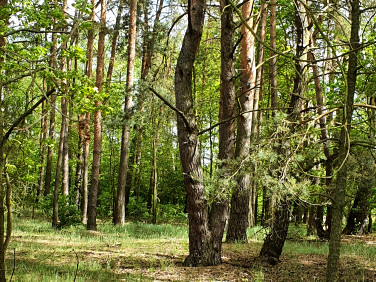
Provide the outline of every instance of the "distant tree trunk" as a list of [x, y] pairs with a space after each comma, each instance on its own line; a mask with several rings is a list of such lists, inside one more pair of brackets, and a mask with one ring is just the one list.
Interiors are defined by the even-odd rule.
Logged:
[[[56, 167], [55, 182], [53, 204], [52, 227], [56, 229], [58, 226], [59, 221], [58, 212], [58, 203], [61, 173], [62, 171], [62, 194], [67, 196], [69, 192], [68, 183], [69, 174], [68, 173], [68, 161], [67, 156], [68, 152], [67, 147], [67, 135], [68, 131], [67, 126], [68, 126], [67, 122], [68, 106], [66, 95], [67, 95], [67, 89], [66, 80], [62, 79], [60, 82], [60, 87], [62, 92], [61, 105], [61, 112], [62, 116], [59, 145], [58, 156]], [[60, 70], [63, 74], [66, 69], [66, 58], [61, 54], [60, 63]], [[65, 14], [67, 7], [67, 0], [64, 0], [62, 9]], [[66, 41], [61, 46], [62, 51], [67, 49]], [[66, 26], [62, 29], [65, 30]]]
[[[88, 201], [87, 222], [87, 230], [96, 230], [96, 220], [97, 200], [99, 187], [100, 165], [101, 156], [102, 136], [102, 114], [100, 109], [97, 109], [94, 113], [94, 134], [93, 155], [92, 170], [91, 179], [91, 183]], [[101, 0], [101, 13], [100, 20], [101, 28], [99, 33], [98, 44], [97, 60], [96, 79], [96, 86], [100, 94], [103, 88], [104, 58], [104, 53], [106, 29], [106, 20], [107, 0]], [[95, 101], [95, 106], [98, 107], [101, 105], [101, 101]]]
[[[40, 141], [41, 155], [41, 164], [39, 172], [39, 177], [37, 195], [36, 201], [39, 202], [42, 195], [44, 180], [43, 182], [45, 172], [46, 156], [47, 147], [45, 143], [46, 142], [48, 126], [47, 111], [47, 106], [45, 101], [42, 105], [42, 110], [41, 131]], [[45, 86], [45, 81], [44, 84]]]
[[[260, 66], [256, 71], [256, 79], [253, 110], [252, 117], [252, 129], [251, 142], [257, 142], [260, 134], [260, 129], [262, 116], [258, 110], [259, 108], [259, 104], [262, 100], [264, 89], [264, 67], [263, 65], [265, 61], [265, 49], [263, 44], [259, 43], [257, 46], [257, 59], [256, 66]], [[256, 181], [252, 180], [252, 190], [253, 200], [250, 204], [250, 225], [252, 226], [257, 224], [258, 187]], [[265, 43], [268, 11], [267, 6], [268, 6], [266, 1], [262, 1], [260, 9], [261, 15], [259, 36], [261, 41]]]
[[[83, 160], [82, 183], [82, 202], [81, 206], [82, 212], [82, 223], [87, 224], [88, 195], [88, 182], [89, 164], [90, 142], [91, 137], [90, 126], [90, 113], [88, 112], [80, 115], [79, 120], [79, 133], [82, 139], [82, 156]], [[88, 32], [87, 51], [86, 55], [87, 59], [85, 70], [85, 75], [90, 79], [92, 76], [93, 52], [94, 36], [94, 29], [93, 25]], [[92, 5], [92, 9], [90, 18], [94, 26], [95, 18], [95, 0], [90, 1]]]
[[130, 136], [130, 112], [132, 104], [132, 96], [131, 96], [133, 85], [135, 55], [136, 49], [136, 31], [137, 9], [137, 0], [131, 0], [130, 13], [129, 35], [128, 48], [128, 63], [127, 67], [126, 90], [126, 94], [124, 108], [124, 114], [125, 114], [123, 122], [121, 142], [121, 152], [119, 166], [117, 198], [116, 210], [114, 223], [117, 224], [124, 225], [125, 221], [125, 191], [127, 171], [128, 153], [129, 142]]
[[[4, 150], [3, 146], [4, 142], [4, 119], [3, 112], [4, 111], [0, 110], [0, 163], [0, 244], [0, 282], [6, 282], [6, 268], [5, 264], [6, 250], [3, 245], [5, 238], [4, 234], [5, 230], [5, 210], [4, 205], [5, 191], [3, 175], [4, 157], [3, 158]], [[4, 58], [4, 54], [2, 50], [6, 45], [6, 37], [0, 36], [0, 70], [2, 73]], [[0, 78], [0, 105], [4, 104], [3, 103], [3, 82]], [[5, 14], [0, 15], [0, 20], [6, 24], [7, 24], [8, 20], [8, 16]], [[6, 0], [0, 0], [0, 8], [3, 9], [8, 4]]]
[[[235, 157], [241, 165], [244, 160], [248, 157], [250, 146], [252, 127], [252, 113], [246, 111], [253, 111], [254, 103], [254, 98], [256, 78], [255, 53], [255, 40], [253, 36], [246, 26], [242, 24], [241, 31], [243, 37], [241, 43], [241, 67], [242, 71], [241, 80], [241, 93], [239, 93], [239, 98], [240, 112], [245, 112], [238, 118], [236, 142]], [[231, 199], [231, 207], [226, 242], [247, 241], [247, 235], [246, 231], [249, 226], [249, 216], [250, 184], [250, 173], [245, 167], [237, 177], [237, 185], [233, 192]], [[248, 25], [253, 29], [253, 11], [254, 1], [248, 1], [242, 5], [242, 17], [247, 20]]]
[[[276, 53], [272, 50], [276, 49], [276, 0], [271, 0], [270, 3], [270, 47], [273, 49], [270, 50], [269, 69], [269, 77], [270, 91], [269, 89], [271, 104], [271, 108], [274, 109], [278, 108], [277, 77], [277, 58]], [[268, 193], [268, 189], [264, 187], [263, 192], [263, 197], [262, 220], [262, 226], [268, 226], [272, 224], [271, 220], [272, 215], [272, 211], [273, 197]], [[275, 111], [273, 111], [272, 114], [273, 118], [275, 115]]]
[[152, 169], [152, 173], [151, 186], [153, 199], [152, 212], [153, 218], [151, 223], [156, 224], [157, 220], [157, 188], [158, 182], [157, 159], [157, 155], [159, 139], [159, 135], [161, 124], [161, 116], [163, 108], [161, 106], [159, 112], [157, 116], [158, 118], [159, 116], [158, 121], [156, 126], [154, 125], [155, 130], [153, 140], [153, 148]]
[[278, 108], [277, 84], [277, 58], [276, 54], [273, 50], [277, 49], [276, 48], [276, 9], [277, 1], [275, 0], [270, 0], [270, 46], [272, 50], [270, 52], [269, 71], [270, 89], [271, 103], [271, 107], [274, 109]]
[[338, 157], [336, 167], [340, 169], [337, 173], [336, 182], [332, 192], [332, 196], [334, 200], [332, 203], [332, 220], [329, 244], [329, 251], [326, 275], [326, 281], [336, 281], [338, 278], [338, 272], [340, 252], [341, 238], [342, 228], [343, 210], [346, 203], [346, 197], [347, 169], [346, 164], [348, 157], [348, 152], [350, 144], [349, 136], [350, 136], [352, 116], [354, 104], [354, 96], [356, 87], [357, 73], [357, 57], [359, 45], [360, 13], [360, 0], [353, 0], [351, 3], [351, 35], [349, 45], [351, 52], [349, 55], [347, 77], [347, 92], [344, 98], [344, 105], [342, 117], [342, 124], [338, 147]]
[[[317, 114], [322, 117], [319, 118], [320, 136], [320, 140], [322, 141], [324, 154], [326, 158], [325, 165], [326, 177], [325, 184], [328, 188], [332, 179], [331, 177], [333, 173], [332, 166], [332, 156], [328, 145], [329, 141], [327, 127], [327, 120], [325, 115], [323, 115], [324, 111], [324, 101], [323, 97], [322, 88], [320, 85], [320, 77], [317, 65], [313, 51], [312, 51], [315, 47], [316, 38], [319, 31], [315, 28], [310, 41], [310, 46], [311, 48], [308, 52], [308, 59], [312, 61], [311, 65], [314, 82], [316, 98], [317, 106]], [[317, 218], [316, 220], [317, 234], [321, 235], [318, 237], [322, 237], [329, 238], [330, 230], [330, 225], [331, 215], [330, 208], [328, 205], [327, 212], [327, 222], [329, 222], [327, 230], [324, 230], [322, 223], [323, 217], [319, 222]], [[319, 18], [319, 21], [322, 22], [323, 18]]]
[[307, 236], [310, 236], [315, 234], [316, 227], [315, 226], [316, 211], [316, 207], [317, 206], [311, 205], [309, 209], [307, 224]]
[[[47, 158], [46, 169], [45, 180], [44, 197], [51, 193], [50, 192], [51, 188], [52, 168], [53, 155], [54, 151], [52, 146], [48, 146]], [[55, 138], [55, 126], [56, 108], [55, 110], [56, 104], [56, 95], [55, 93], [51, 96], [50, 103], [50, 108], [49, 131], [49, 138], [52, 142]], [[56, 71], [57, 69], [57, 34], [53, 32], [52, 37], [51, 57], [50, 64], [51, 68]], [[56, 29], [57, 25], [57, 20], [58, 19], [54, 18], [54, 23], [53, 28]], [[54, 0], [54, 7], [57, 7], [57, 0]]]
[[[142, 147], [144, 124], [143, 116], [144, 112], [145, 90], [142, 90], [138, 97], [136, 104], [136, 112], [140, 113], [141, 118], [140, 118], [139, 122], [135, 123], [133, 131], [134, 135], [132, 139], [130, 148], [134, 151], [129, 154], [128, 168], [126, 178], [125, 199], [125, 213], [127, 213], [127, 206], [129, 202], [130, 193], [133, 183], [135, 199], [138, 200], [139, 196], [140, 169], [142, 154]], [[164, 0], [160, 0], [156, 6], [158, 7], [154, 20], [152, 35], [150, 39], [149, 34], [149, 7], [150, 3], [146, 4], [144, 9], [143, 50], [142, 58], [141, 77], [142, 81], [147, 81], [149, 72], [152, 66], [152, 59], [154, 51], [155, 40], [160, 23], [160, 17], [162, 12]]]

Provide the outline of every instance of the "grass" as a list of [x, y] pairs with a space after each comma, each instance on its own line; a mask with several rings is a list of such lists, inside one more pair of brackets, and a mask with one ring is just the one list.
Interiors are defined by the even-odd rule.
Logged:
[[[291, 226], [281, 259], [281, 263], [274, 267], [256, 264], [253, 260], [258, 254], [267, 230], [257, 227], [248, 229], [249, 244], [223, 244], [223, 264], [215, 267], [186, 268], [181, 265], [188, 252], [188, 229], [186, 225], [159, 224], [155, 225], [139, 222], [127, 222], [125, 226], [114, 226], [109, 222], [101, 222], [96, 232], [87, 231], [83, 225], [74, 226], [55, 231], [51, 229], [51, 224], [43, 219], [15, 218], [13, 236], [7, 255], [7, 276], [9, 280], [15, 263], [13, 281], [154, 281], [159, 280], [182, 281], [278, 281], [315, 280], [311, 277], [321, 281], [325, 275], [326, 259], [328, 244], [312, 238], [306, 238], [304, 226]], [[369, 279], [370, 275], [376, 275], [376, 250], [375, 237], [370, 236], [362, 239], [349, 237], [344, 242], [342, 250], [342, 274], [345, 280], [360, 281]]]

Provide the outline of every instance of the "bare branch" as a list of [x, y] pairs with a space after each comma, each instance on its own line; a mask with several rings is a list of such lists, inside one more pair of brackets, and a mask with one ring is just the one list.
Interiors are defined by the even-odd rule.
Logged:
[[0, 141], [0, 146], [3, 146], [5, 142], [6, 142], [13, 131], [24, 119], [28, 116], [44, 101], [56, 91], [55, 89], [52, 89], [48, 92], [29, 109], [16, 120], [8, 130]]
[[170, 108], [174, 111], [179, 115], [180, 115], [184, 122], [188, 130], [192, 132], [192, 129], [188, 121], [183, 112], [179, 110], [170, 103], [161, 95], [155, 90], [151, 87], [149, 87], [149, 90], [153, 93], [161, 100]]

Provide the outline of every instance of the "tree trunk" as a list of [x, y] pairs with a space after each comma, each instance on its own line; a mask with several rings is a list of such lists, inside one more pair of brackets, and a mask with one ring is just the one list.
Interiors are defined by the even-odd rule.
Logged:
[[[88, 200], [87, 223], [87, 230], [96, 230], [96, 214], [98, 193], [99, 187], [100, 165], [101, 156], [102, 136], [102, 114], [100, 109], [98, 109], [101, 105], [101, 101], [95, 101], [95, 106], [97, 109], [94, 113], [94, 133], [93, 156], [92, 168], [91, 181], [91, 185]], [[99, 33], [98, 44], [97, 60], [96, 79], [96, 86], [100, 94], [103, 88], [104, 58], [104, 53], [106, 29], [106, 20], [107, 0], [101, 0], [101, 13], [100, 20], [101, 28]]]
[[[58, 203], [61, 173], [62, 171], [62, 195], [67, 196], [69, 192], [68, 183], [69, 174], [68, 173], [68, 161], [67, 138], [68, 126], [67, 121], [68, 105], [66, 96], [67, 94], [67, 87], [66, 80], [62, 79], [60, 82], [60, 87], [62, 92], [61, 105], [61, 112], [62, 116], [59, 145], [58, 158], [56, 166], [55, 182], [53, 204], [52, 227], [56, 229], [58, 226], [59, 221], [58, 212]], [[61, 54], [60, 63], [60, 70], [63, 74], [66, 69], [66, 58]], [[67, 0], [64, 0], [63, 5], [63, 13], [65, 13], [67, 8]], [[61, 50], [66, 50], [66, 41], [61, 46]]]
[[315, 234], [315, 230], [316, 228], [315, 224], [316, 212], [316, 206], [314, 205], [310, 205], [308, 214], [307, 227], [307, 236], [311, 236]]
[[290, 203], [287, 199], [282, 199], [275, 204], [273, 217], [272, 230], [267, 236], [263, 244], [262, 248], [260, 252], [260, 257], [262, 260], [266, 260], [269, 264], [274, 265], [278, 263], [280, 258], [287, 235], [289, 222], [290, 212]]
[[[294, 123], [300, 120], [300, 113], [302, 109], [304, 96], [306, 87], [306, 61], [307, 57], [304, 49], [308, 47], [308, 41], [307, 32], [308, 22], [306, 12], [303, 5], [298, 1], [294, 0], [295, 12], [296, 40], [296, 58], [303, 59], [302, 61], [298, 60], [295, 61], [295, 73], [293, 93], [292, 93], [288, 112], [288, 119], [293, 123], [290, 127], [291, 132], [295, 131]], [[269, 234], [267, 235], [260, 253], [260, 257], [272, 264], [276, 264], [279, 260], [287, 234], [289, 225], [290, 209], [290, 201], [286, 198], [290, 196], [285, 194], [274, 209], [273, 218], [273, 223]], [[291, 152], [287, 149], [280, 147], [277, 149], [279, 154], [283, 154], [287, 160]], [[284, 180], [281, 175], [279, 181], [283, 183]]]
[[[249, 155], [252, 127], [252, 113], [247, 111], [253, 110], [254, 104], [254, 98], [256, 78], [255, 51], [255, 40], [253, 36], [246, 26], [242, 24], [241, 31], [243, 37], [241, 43], [241, 67], [242, 71], [241, 80], [241, 93], [239, 94], [240, 112], [248, 112], [243, 114], [238, 118], [235, 157], [241, 165]], [[247, 168], [241, 170], [237, 177], [237, 185], [231, 197], [231, 207], [226, 242], [247, 241], [247, 229], [249, 226], [249, 203], [251, 191], [250, 173]], [[253, 11], [254, 1], [248, 1], [242, 5], [242, 17], [247, 20], [248, 25], [253, 28]]]
[[[6, 273], [5, 264], [6, 249], [3, 247], [5, 227], [5, 214], [4, 216], [5, 211], [4, 206], [5, 190], [3, 178], [3, 172], [4, 160], [3, 156], [4, 150], [3, 146], [4, 142], [4, 118], [2, 109], [3, 101], [3, 82], [1, 78], [0, 81], [0, 140], [1, 141], [0, 148], [0, 245], [0, 282], [5, 282], [6, 278], [5, 271]], [[2, 49], [6, 46], [6, 38], [0, 35], [0, 72], [3, 68], [4, 57]], [[0, 8], [3, 9], [8, 4], [6, 0], [0, 0]], [[8, 20], [8, 16], [4, 15], [0, 15], [0, 20], [7, 24]]]
[[[366, 228], [368, 221], [368, 216], [370, 208], [370, 203], [369, 199], [371, 198], [372, 192], [372, 187], [374, 187], [374, 183], [369, 177], [361, 176], [358, 187], [354, 202], [351, 209], [347, 219], [347, 224], [343, 231], [343, 234], [352, 234], [363, 235], [367, 232]], [[365, 167], [363, 171], [367, 171]]]
[[188, 25], [178, 59], [175, 74], [175, 88], [176, 108], [181, 112], [177, 116], [178, 139], [180, 152], [180, 156], [184, 178], [185, 189], [187, 194], [187, 208], [189, 223], [189, 255], [183, 263], [188, 266], [195, 266], [216, 265], [220, 263], [220, 256], [215, 253], [212, 243], [212, 235], [209, 229], [207, 209], [203, 179], [203, 171], [201, 165], [201, 159], [199, 145], [197, 124], [193, 107], [192, 84], [192, 74], [194, 61], [199, 47], [202, 34], [204, 19], [204, 15], [206, 4], [204, 0], [193, 0], [188, 2]]
[[[161, 116], [163, 108], [161, 107], [160, 107], [158, 116], [158, 120], [153, 139], [153, 151], [152, 166], [152, 170], [151, 187], [153, 199], [152, 212], [153, 218], [151, 223], [156, 224], [157, 220], [157, 184], [158, 179], [157, 162], [157, 154], [159, 138], [159, 133], [161, 125]], [[155, 122], [152, 123], [155, 124]]]
[[[36, 201], [39, 202], [42, 195], [44, 180], [45, 169], [46, 159], [46, 155], [47, 147], [45, 143], [46, 142], [48, 126], [47, 111], [46, 107], [46, 103], [45, 101], [42, 105], [42, 110], [41, 131], [40, 141], [41, 155], [41, 164], [39, 172], [39, 180]], [[44, 84], [45, 86], [45, 81]]]
[[[90, 126], [90, 113], [88, 112], [81, 115], [79, 125], [79, 133], [82, 139], [83, 170], [82, 173], [82, 202], [81, 206], [82, 214], [82, 223], [87, 224], [88, 195], [88, 181], [89, 163], [90, 141], [91, 137]], [[87, 59], [85, 70], [86, 76], [90, 79], [92, 76], [93, 52], [94, 36], [94, 29], [93, 25], [88, 32], [87, 51], [86, 55]], [[92, 9], [90, 18], [94, 26], [95, 18], [95, 0], [90, 1], [92, 5]]]
[[354, 98], [357, 76], [357, 57], [359, 44], [360, 12], [360, 0], [355, 0], [351, 2], [351, 35], [349, 45], [351, 52], [349, 55], [348, 63], [347, 82], [347, 92], [344, 101], [344, 105], [342, 119], [342, 125], [339, 142], [337, 165], [338, 171], [335, 185], [332, 194], [333, 199], [332, 208], [332, 220], [329, 244], [329, 251], [326, 275], [326, 281], [336, 281], [338, 278], [338, 273], [340, 250], [342, 226], [343, 210], [346, 203], [346, 195], [347, 169], [346, 164], [348, 157], [348, 152], [350, 144], [349, 136], [350, 136], [352, 116], [354, 104]]
[[[44, 197], [51, 193], [50, 192], [51, 188], [52, 168], [53, 155], [54, 151], [52, 146], [48, 146], [47, 159], [45, 179]], [[56, 108], [55, 110], [56, 104], [56, 95], [55, 93], [51, 96], [50, 103], [50, 109], [49, 132], [49, 138], [51, 141], [55, 139], [55, 126]], [[52, 37], [51, 58], [50, 65], [53, 70], [57, 71], [57, 34], [53, 32]], [[58, 19], [54, 18], [54, 22], [53, 29], [55, 30], [57, 26], [57, 20]], [[57, 0], [54, 0], [54, 7], [57, 8]]]
[[272, 50], [270, 51], [269, 72], [270, 88], [271, 104], [271, 108], [275, 109], [278, 108], [277, 84], [277, 57], [274, 51], [272, 51], [276, 49], [276, 5], [277, 1], [275, 0], [271, 0], [270, 3], [270, 46]]
[[[220, 98], [219, 121], [230, 120], [219, 125], [219, 147], [218, 158], [220, 161], [221, 178], [225, 180], [231, 175], [232, 167], [231, 162], [234, 157], [235, 123], [235, 119], [230, 119], [235, 116], [235, 101], [236, 97], [235, 86], [235, 59], [233, 55], [234, 45], [234, 39], [235, 25], [233, 19], [233, 10], [229, 5], [227, 0], [220, 0], [221, 24], [221, 79]], [[223, 235], [228, 215], [228, 205], [229, 187], [224, 184], [227, 181], [219, 182], [221, 186], [217, 187], [211, 208], [209, 218], [209, 227], [212, 233], [213, 247], [218, 259], [221, 263], [221, 251]]]
[[128, 63], [127, 67], [126, 90], [126, 94], [124, 108], [124, 112], [125, 116], [124, 118], [122, 130], [121, 145], [121, 150], [119, 166], [117, 198], [116, 210], [114, 223], [117, 224], [124, 225], [125, 221], [125, 191], [127, 171], [128, 153], [129, 142], [130, 136], [130, 118], [132, 102], [132, 96], [131, 96], [133, 85], [135, 55], [136, 49], [136, 31], [137, 9], [137, 0], [131, 0], [130, 13], [129, 35], [128, 48]]

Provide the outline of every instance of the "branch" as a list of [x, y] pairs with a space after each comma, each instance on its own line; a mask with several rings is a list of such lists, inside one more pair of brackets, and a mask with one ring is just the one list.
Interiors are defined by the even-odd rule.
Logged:
[[44, 31], [40, 31], [29, 29], [21, 29], [19, 30], [15, 30], [11, 31], [4, 35], [4, 37], [7, 37], [20, 32], [27, 32], [39, 34], [47, 34], [52, 33], [50, 34], [56, 33], [60, 33], [69, 34], [69, 32], [61, 31], [47, 31], [49, 30]]
[[7, 189], [6, 193], [6, 197], [7, 217], [7, 223], [6, 234], [6, 238], [3, 244], [3, 248], [4, 252], [6, 251], [9, 245], [11, 239], [12, 227], [12, 215], [11, 202], [11, 198], [12, 188], [11, 183], [9, 178], [7, 166], [6, 166], [5, 170], [6, 182]]
[[0, 141], [0, 147], [4, 145], [4, 144], [8, 139], [10, 135], [17, 126], [29, 115], [44, 101], [56, 91], [55, 89], [52, 89], [48, 92], [38, 101], [29, 109], [15, 121], [9, 129], [5, 134]]
[[375, 105], [363, 104], [358, 103], [354, 103], [354, 107], [358, 107], [370, 109], [376, 110], [376, 106]]
[[239, 117], [240, 116], [247, 113], [250, 113], [258, 111], [262, 111], [277, 110], [282, 110], [291, 109], [288, 107], [286, 108], [262, 108], [253, 110], [245, 111], [241, 112], [235, 116], [229, 118], [225, 120], [223, 120], [199, 132], [198, 135], [201, 135], [209, 131], [210, 131], [216, 127], [220, 125], [228, 122]]
[[39, 69], [32, 70], [19, 76], [12, 78], [2, 83], [3, 87], [4, 86], [17, 81], [25, 77], [31, 76], [32, 75], [36, 73], [45, 69], [45, 67], [41, 67], [43, 68], [37, 68]]
[[[312, 121], [316, 121], [317, 120], [338, 110], [343, 107], [336, 107], [312, 119], [305, 120], [301, 121], [300, 125], [301, 123], [302, 125]], [[376, 110], [376, 107], [375, 108]]]
[[161, 100], [171, 109], [177, 113], [183, 120], [187, 128], [191, 133], [192, 131], [192, 130], [191, 126], [190, 126], [188, 121], [183, 112], [179, 110], [170, 103], [162, 96], [155, 90], [151, 87], [149, 87], [149, 90], [153, 93]]

